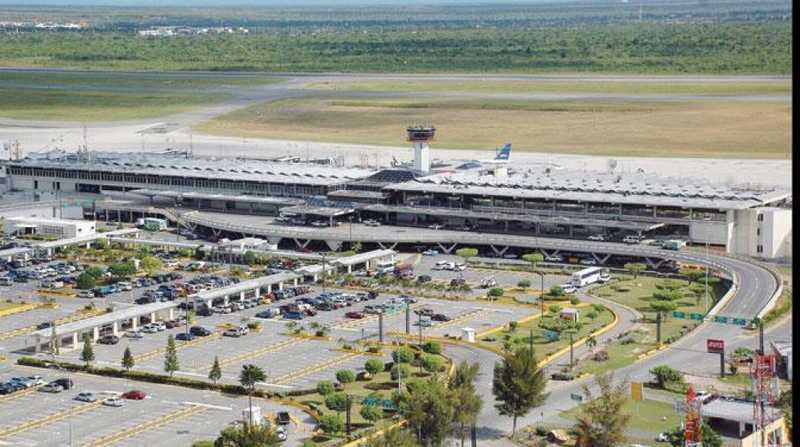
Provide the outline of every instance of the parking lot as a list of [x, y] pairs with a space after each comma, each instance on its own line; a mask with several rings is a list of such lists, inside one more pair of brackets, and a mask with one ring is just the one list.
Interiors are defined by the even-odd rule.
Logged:
[[[31, 389], [0, 397], [0, 445], [41, 446], [83, 445], [88, 446], [162, 446], [189, 445], [198, 439], [213, 439], [219, 431], [233, 421], [242, 418], [242, 410], [247, 407], [247, 398], [226, 396], [217, 393], [73, 373], [69, 376], [75, 383], [75, 388], [57, 393], [48, 393]], [[313, 427], [313, 421], [299, 410], [258, 399], [254, 404], [260, 406], [264, 415], [272, 415], [279, 411], [288, 411], [294, 419], [288, 430], [289, 445], [294, 445], [300, 439], [308, 436]], [[45, 381], [66, 376], [53, 371], [15, 366], [2, 366], [0, 370], [0, 380], [4, 381], [13, 376], [42, 375]], [[134, 389], [144, 391], [148, 397], [142, 400], [123, 399], [124, 405], [118, 408], [102, 405], [104, 397], [117, 395]], [[78, 392], [93, 392], [98, 400], [94, 402], [81, 402], [74, 399]]]

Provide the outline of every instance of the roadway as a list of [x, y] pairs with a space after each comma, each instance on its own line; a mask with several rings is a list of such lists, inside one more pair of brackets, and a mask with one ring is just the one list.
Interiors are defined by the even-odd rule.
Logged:
[[381, 243], [390, 246], [395, 243], [442, 245], [448, 247], [453, 244], [464, 245], [492, 245], [498, 248], [509, 247], [632, 256], [656, 259], [667, 259], [681, 262], [707, 265], [713, 269], [721, 270], [737, 280], [738, 288], [734, 299], [720, 310], [720, 314], [731, 317], [752, 318], [769, 302], [778, 286], [775, 276], [765, 268], [749, 262], [725, 256], [684, 251], [671, 251], [649, 246], [579, 240], [535, 237], [531, 236], [459, 231], [409, 227], [371, 227], [360, 224], [347, 224], [337, 227], [317, 228], [271, 224], [270, 219], [259, 216], [237, 216], [236, 222], [232, 222], [229, 215], [220, 213], [198, 212], [181, 213], [182, 219], [195, 224], [211, 228], [260, 236], [272, 239], [287, 238], [302, 240], [341, 241], [355, 241]]

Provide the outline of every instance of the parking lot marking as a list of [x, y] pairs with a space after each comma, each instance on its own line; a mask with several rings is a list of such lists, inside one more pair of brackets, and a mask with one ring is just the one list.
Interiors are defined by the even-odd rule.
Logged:
[[0, 398], [0, 403], [11, 401], [23, 397], [32, 393], [36, 391], [40, 386], [35, 386], [28, 389], [23, 390], [1, 397]]
[[[178, 350], [199, 345], [205, 343], [221, 338], [222, 334], [220, 332], [216, 332], [204, 337], [197, 337], [193, 340], [185, 342], [176, 343], [176, 349]], [[134, 359], [136, 363], [148, 360], [161, 354], [166, 351], [166, 346], [155, 350], [134, 356]]]
[[[219, 362], [221, 367], [255, 358], [265, 354], [280, 351], [290, 347], [292, 347], [311, 341], [308, 339], [290, 339], [263, 347], [257, 350], [248, 352], [235, 356], [227, 358], [224, 358]], [[191, 372], [206, 371], [210, 370], [211, 365], [201, 367], [188, 369]]]
[[[354, 328], [366, 325], [370, 323], [378, 320], [379, 316], [377, 314], [366, 316], [361, 319], [357, 319], [349, 321], [346, 321], [337, 325], [333, 326], [333, 329], [347, 329]], [[393, 316], [404, 315], [404, 308], [399, 311], [389, 314], [384, 314], [384, 318], [395, 317]], [[412, 311], [423, 306], [420, 304], [415, 304], [410, 306]]]
[[186, 405], [199, 406], [211, 409], [214, 409], [228, 411], [232, 411], [232, 408], [230, 407], [221, 406], [208, 404], [204, 403], [190, 402], [184, 402], [181, 404]]
[[37, 428], [61, 420], [90, 411], [100, 406], [102, 402], [97, 400], [96, 402], [83, 404], [72, 407], [65, 410], [58, 411], [41, 418], [25, 422], [21, 424], [0, 430], [0, 438], [4, 438]]
[[111, 445], [146, 431], [153, 430], [177, 421], [208, 410], [207, 406], [191, 405], [147, 421], [89, 442], [84, 446], [89, 447], [103, 447]]
[[482, 315], [492, 311], [485, 309], [477, 309], [459, 316], [446, 322], [443, 322], [439, 324], [433, 325], [432, 328], [439, 328], [448, 327], [466, 320], [478, 317], [480, 315]]
[[273, 384], [279, 385], [284, 384], [290, 381], [299, 379], [320, 370], [334, 366], [345, 362], [355, 357], [362, 355], [362, 354], [358, 352], [349, 353], [306, 367], [297, 370], [279, 377], [272, 381]]

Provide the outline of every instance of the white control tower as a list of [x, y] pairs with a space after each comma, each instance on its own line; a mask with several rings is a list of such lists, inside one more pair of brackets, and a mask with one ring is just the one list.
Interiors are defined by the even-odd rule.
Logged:
[[419, 171], [426, 173], [430, 172], [431, 163], [429, 142], [433, 140], [435, 136], [435, 127], [431, 126], [412, 126], [407, 128], [407, 140], [413, 143], [414, 153], [414, 168]]

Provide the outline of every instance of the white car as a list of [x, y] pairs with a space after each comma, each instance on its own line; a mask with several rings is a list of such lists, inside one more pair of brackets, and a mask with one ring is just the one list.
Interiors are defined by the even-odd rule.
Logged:
[[240, 329], [238, 328], [232, 328], [228, 329], [223, 332], [223, 336], [232, 337], [240, 337], [244, 334], [242, 334]]
[[598, 241], [605, 241], [605, 237], [603, 235], [599, 234], [596, 234], [588, 236], [587, 240]]
[[117, 397], [111, 397], [107, 398], [102, 401], [102, 405], [112, 407], [120, 407], [124, 406], [124, 401], [121, 399]]
[[664, 432], [662, 432], [658, 434], [655, 440], [657, 442], [669, 442], [670, 439], [669, 438], [668, 434]]
[[582, 265], [597, 265], [597, 261], [595, 259], [591, 258], [585, 258], [583, 259], [582, 259], [578, 262]]
[[428, 226], [428, 228], [436, 230], [440, 230], [440, 229], [444, 228], [443, 225], [439, 224], [432, 224]]
[[370, 220], [372, 219], [363, 221], [363, 224], [367, 226], [377, 227], [382, 225], [381, 224], [381, 223], [375, 220]]
[[599, 277], [598, 281], [602, 283], [606, 283], [606, 282], [610, 281], [611, 278], [609, 274], [607, 273], [602, 273]]
[[641, 240], [640, 239], [639, 237], [630, 235], [623, 238], [623, 242], [629, 244], [639, 244]]
[[162, 321], [158, 321], [151, 324], [156, 328], [157, 331], [162, 331], [166, 330], [166, 324]]
[[466, 264], [462, 263], [455, 263], [452, 269], [456, 271], [463, 271], [467, 269], [467, 268]]
[[571, 293], [575, 293], [577, 290], [573, 285], [569, 284], [562, 284], [561, 287], [564, 293], [570, 294]]
[[286, 430], [284, 426], [278, 426], [275, 433], [279, 441], [284, 441], [287, 439], [287, 435]]
[[129, 338], [136, 339], [140, 339], [144, 337], [142, 331], [137, 330], [133, 331], [133, 330], [125, 333], [125, 336]]
[[154, 333], [158, 332], [158, 329], [156, 325], [152, 324], [147, 324], [143, 326], [142, 325], [141, 332], [146, 333]]
[[502, 258], [507, 259], [516, 259], [519, 257], [515, 254], [506, 254], [502, 256], [504, 257]]
[[550, 256], [545, 256], [544, 259], [547, 262], [563, 262], [563, 257], [562, 257], [558, 255], [554, 255]]
[[39, 388], [38, 389], [43, 392], [54, 393], [59, 393], [63, 391], [63, 387], [59, 385], [51, 383], [43, 386]]
[[439, 261], [431, 268], [434, 270], [445, 270], [449, 264], [449, 261]]
[[422, 255], [427, 256], [435, 256], [439, 254], [438, 250], [430, 249], [425, 251], [424, 252], [423, 250]]

